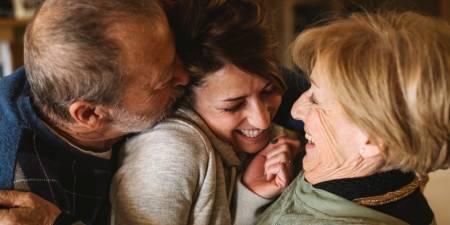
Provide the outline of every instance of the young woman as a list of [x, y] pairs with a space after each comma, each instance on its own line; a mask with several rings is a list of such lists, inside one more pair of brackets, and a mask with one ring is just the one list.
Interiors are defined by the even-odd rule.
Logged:
[[120, 168], [116, 174], [112, 186], [111, 196], [113, 207], [113, 224], [194, 224], [198, 225], [217, 224], [253, 224], [255, 216], [289, 184], [293, 172], [292, 159], [298, 151], [300, 142], [280, 132], [271, 122], [280, 105], [282, 93], [285, 89], [285, 83], [278, 69], [269, 28], [265, 22], [261, 9], [255, 1], [243, 0], [222, 0], [220, 1], [177, 1], [179, 9], [178, 32], [177, 36], [180, 55], [191, 77], [191, 83], [181, 107], [175, 113], [152, 128], [129, 140], [120, 157]]

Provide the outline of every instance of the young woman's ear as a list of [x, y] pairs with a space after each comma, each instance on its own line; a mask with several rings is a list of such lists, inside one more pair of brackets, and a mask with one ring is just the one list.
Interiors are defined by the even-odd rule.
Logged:
[[95, 105], [85, 101], [74, 101], [69, 107], [69, 112], [71, 116], [75, 123], [91, 130], [96, 130], [102, 128], [108, 120], [108, 112], [106, 108], [102, 106]]

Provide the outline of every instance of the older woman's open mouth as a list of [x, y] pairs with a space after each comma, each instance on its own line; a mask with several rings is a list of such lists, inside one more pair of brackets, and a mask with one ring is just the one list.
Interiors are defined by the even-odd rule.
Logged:
[[307, 133], [305, 133], [305, 137], [307, 141], [306, 148], [306, 149], [310, 149], [315, 147], [315, 144], [311, 135]]

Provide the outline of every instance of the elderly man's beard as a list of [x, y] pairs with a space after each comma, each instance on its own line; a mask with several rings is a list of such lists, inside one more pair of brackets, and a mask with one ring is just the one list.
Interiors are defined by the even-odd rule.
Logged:
[[182, 94], [182, 90], [177, 90], [177, 94], [173, 95], [164, 106], [159, 105], [155, 106], [151, 111], [146, 114], [142, 113], [131, 112], [120, 107], [116, 107], [112, 112], [111, 119], [112, 117], [112, 128], [121, 132], [125, 134], [128, 133], [135, 133], [140, 132], [153, 126], [158, 122], [162, 120], [172, 113], [173, 109], [178, 97]]

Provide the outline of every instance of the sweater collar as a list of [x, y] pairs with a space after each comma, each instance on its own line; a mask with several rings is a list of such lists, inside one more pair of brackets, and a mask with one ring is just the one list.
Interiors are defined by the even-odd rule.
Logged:
[[360, 218], [369, 221], [382, 221], [388, 224], [406, 225], [407, 223], [397, 218], [357, 204], [344, 198], [324, 190], [316, 188], [305, 179], [303, 171], [302, 171], [291, 185], [295, 188], [294, 193], [296, 201], [303, 202], [317, 211], [333, 217], [350, 218]]
[[365, 177], [350, 178], [335, 180], [327, 181], [312, 185], [316, 188], [322, 189], [335, 194], [339, 196], [343, 197], [349, 200], [353, 200], [359, 198], [381, 195], [389, 192], [397, 190], [413, 181], [415, 177], [414, 173], [404, 173], [399, 170], [393, 170], [389, 171], [378, 173]]

